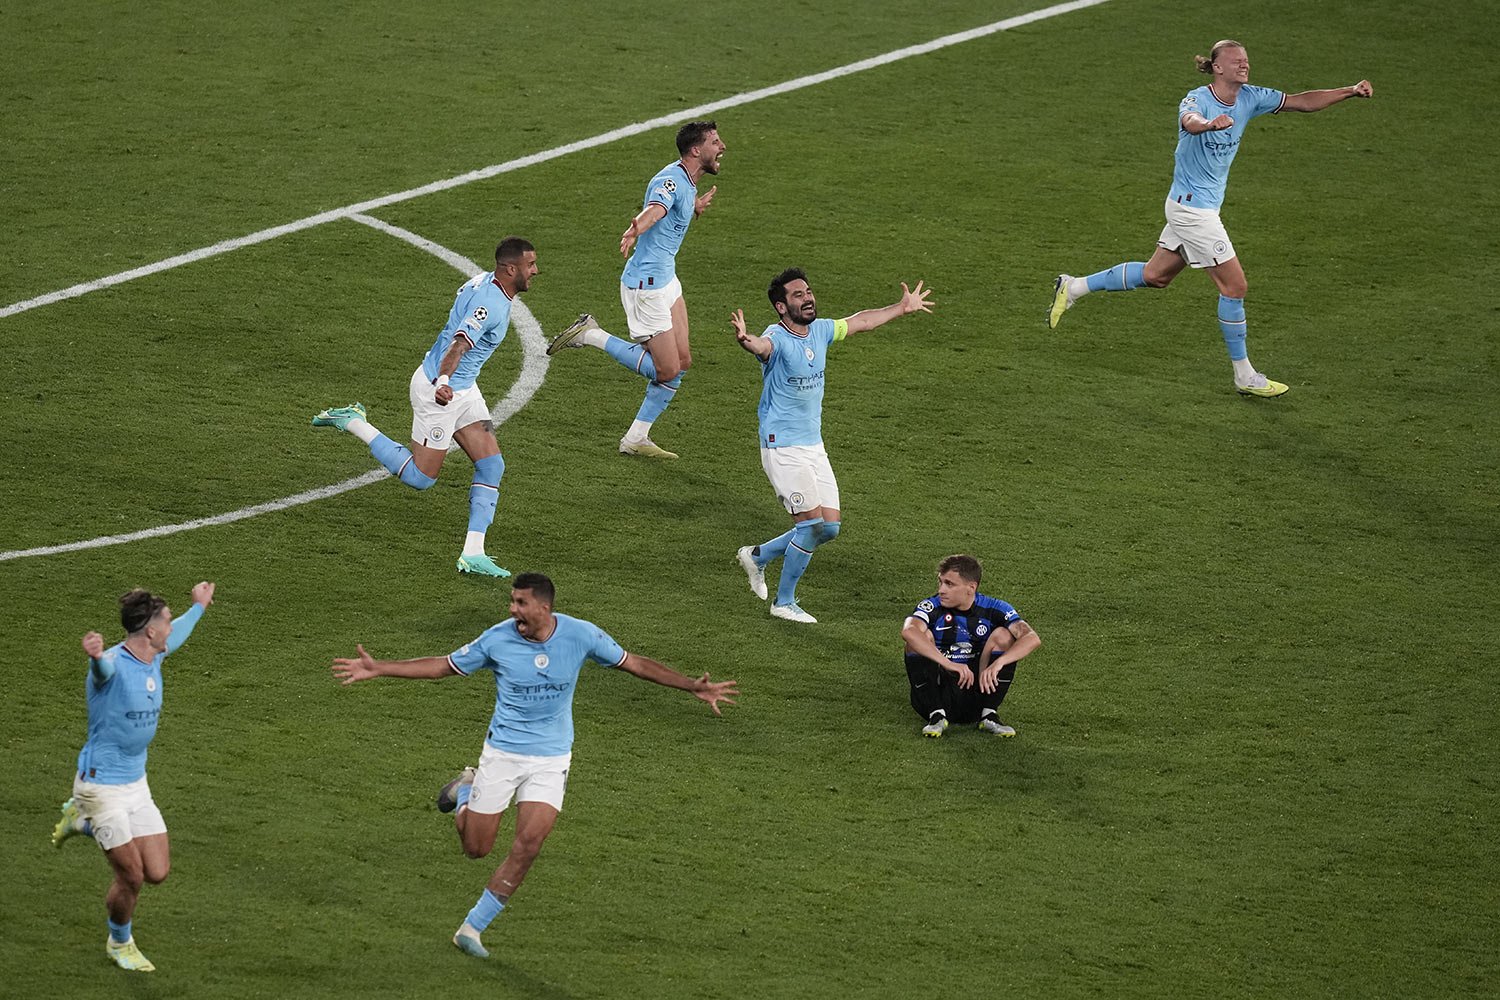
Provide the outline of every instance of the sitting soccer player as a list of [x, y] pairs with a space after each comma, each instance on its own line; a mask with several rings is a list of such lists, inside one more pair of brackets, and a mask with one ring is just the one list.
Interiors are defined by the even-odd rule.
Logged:
[[924, 721], [923, 736], [939, 739], [951, 723], [976, 724], [981, 731], [999, 736], [1015, 736], [1015, 729], [1000, 722], [997, 713], [1014, 677], [1016, 663], [1041, 646], [1041, 639], [1010, 604], [978, 592], [982, 569], [975, 556], [951, 555], [938, 564], [938, 593], [919, 603], [902, 627], [911, 704]]

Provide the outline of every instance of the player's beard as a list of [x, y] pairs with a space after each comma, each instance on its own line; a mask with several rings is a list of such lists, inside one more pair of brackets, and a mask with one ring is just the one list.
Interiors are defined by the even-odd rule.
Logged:
[[704, 173], [716, 176], [719, 172], [719, 166], [715, 159], [700, 163]]
[[816, 307], [816, 302], [807, 304], [793, 315], [794, 321], [801, 325], [806, 326], [811, 324], [817, 318]]

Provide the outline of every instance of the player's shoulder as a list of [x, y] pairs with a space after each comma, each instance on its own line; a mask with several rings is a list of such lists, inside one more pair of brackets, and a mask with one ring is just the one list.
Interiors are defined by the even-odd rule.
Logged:
[[1181, 104], [1185, 106], [1189, 105], [1200, 106], [1208, 102], [1219, 103], [1213, 94], [1211, 87], [1207, 85], [1203, 85], [1189, 89], [1182, 99]]
[[692, 183], [681, 166], [680, 161], [674, 161], [663, 167], [653, 175], [648, 186], [653, 190], [660, 188], [669, 193], [675, 193], [679, 188], [692, 189]]
[[975, 598], [976, 604], [988, 611], [994, 612], [1008, 622], [1018, 619], [1019, 615], [1011, 604], [1004, 600], [980, 593]]
[[939, 595], [933, 595], [918, 602], [913, 612], [929, 616], [940, 609], [941, 605]]

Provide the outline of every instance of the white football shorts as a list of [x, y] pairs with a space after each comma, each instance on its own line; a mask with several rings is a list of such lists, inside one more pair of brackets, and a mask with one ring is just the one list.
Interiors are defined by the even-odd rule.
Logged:
[[147, 781], [144, 777], [134, 782], [119, 785], [103, 784], [74, 778], [73, 797], [82, 816], [91, 822], [94, 838], [103, 850], [111, 850], [126, 844], [135, 838], [166, 833], [167, 828], [162, 815], [152, 799]]
[[571, 758], [571, 754], [555, 756], [537, 756], [517, 754], [495, 748], [485, 743], [466, 808], [481, 814], [496, 814], [504, 811], [512, 802], [545, 802], [561, 812]]
[[626, 317], [630, 337], [633, 341], [643, 342], [660, 333], [670, 330], [672, 326], [671, 309], [675, 302], [684, 296], [681, 282], [675, 276], [670, 283], [660, 288], [633, 288], [621, 283], [621, 301]]
[[445, 407], [435, 403], [436, 386], [427, 377], [423, 367], [419, 365], [412, 378], [409, 389], [409, 397], [413, 415], [412, 441], [429, 448], [445, 450], [450, 447], [454, 431], [476, 422], [490, 420], [490, 412], [477, 385], [454, 391], [453, 397]]
[[789, 513], [798, 514], [821, 506], [840, 510], [840, 499], [837, 483], [824, 445], [820, 443], [812, 446], [795, 445], [772, 448], [761, 448], [762, 465], [779, 500]]
[[1170, 199], [1165, 204], [1166, 223], [1158, 240], [1158, 246], [1179, 253], [1192, 268], [1205, 268], [1225, 263], [1237, 256], [1218, 211], [1192, 208]]

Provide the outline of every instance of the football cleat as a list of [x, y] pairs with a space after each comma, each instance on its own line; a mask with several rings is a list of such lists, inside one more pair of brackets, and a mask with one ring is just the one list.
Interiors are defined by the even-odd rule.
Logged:
[[1068, 285], [1073, 276], [1061, 274], [1055, 279], [1054, 290], [1054, 298], [1048, 316], [1048, 325], [1050, 329], [1056, 329], [1064, 312], [1071, 308], [1073, 301], [1068, 292]]
[[60, 848], [65, 840], [83, 833], [83, 820], [75, 800], [71, 797], [61, 806], [61, 817], [54, 826], [51, 835], [52, 844], [56, 848]]
[[1278, 396], [1287, 392], [1289, 387], [1285, 384], [1268, 379], [1263, 373], [1255, 372], [1247, 382], [1243, 383], [1236, 382], [1236, 389], [1240, 394], [1267, 398]]
[[559, 350], [569, 348], [580, 348], [587, 345], [581, 336], [589, 330], [601, 328], [591, 314], [585, 313], [580, 315], [576, 321], [561, 332], [550, 341], [545, 352], [548, 356], [555, 355]]
[[766, 600], [768, 596], [768, 589], [765, 579], [764, 570], [755, 560], [753, 554], [754, 546], [743, 546], [737, 550], [736, 556], [739, 563], [747, 575], [750, 588], [759, 599]]
[[311, 425], [315, 427], [331, 426], [341, 430], [345, 430], [349, 421], [356, 418], [365, 419], [367, 411], [359, 401], [348, 406], [325, 409], [312, 418]]
[[665, 460], [677, 459], [679, 456], [675, 453], [666, 450], [657, 445], [648, 438], [638, 442], [634, 442], [627, 439], [620, 439], [619, 452], [625, 455], [632, 455]]
[[996, 718], [992, 716], [987, 716], [978, 723], [978, 729], [983, 732], [1002, 737], [1013, 737], [1017, 731], [1012, 727], [1002, 723]]
[[449, 782], [442, 787], [437, 798], [437, 807], [441, 813], [450, 813], [458, 809], [458, 789], [466, 785], [472, 785], [477, 770], [471, 766], [466, 766], [458, 777]]
[[507, 578], [511, 576], [511, 572], [495, 563], [488, 555], [482, 553], [475, 555], [461, 555], [458, 559], [456, 565], [458, 572], [500, 578]]
[[921, 731], [924, 737], [929, 738], [941, 738], [950, 724], [944, 715], [939, 717], [922, 728]]
[[155, 967], [139, 950], [132, 937], [124, 943], [117, 943], [111, 938], [107, 938], [106, 949], [107, 956], [118, 966], [129, 971], [148, 972], [155, 971]]
[[483, 946], [477, 933], [465, 922], [453, 936], [453, 943], [463, 952], [474, 957], [484, 959], [489, 957], [489, 951]]
[[786, 605], [772, 605], [770, 612], [773, 617], [800, 623], [816, 623], [817, 619], [804, 610], [794, 602]]

